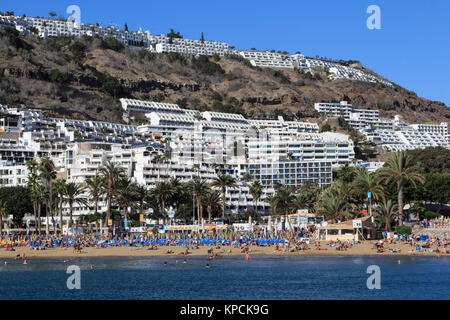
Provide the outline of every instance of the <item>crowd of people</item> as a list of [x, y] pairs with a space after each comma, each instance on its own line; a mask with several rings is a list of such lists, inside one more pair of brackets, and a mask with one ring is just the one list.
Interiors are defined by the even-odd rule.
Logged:
[[193, 249], [197, 249], [201, 246], [208, 245], [215, 245], [239, 247], [246, 246], [259, 246], [286, 245], [287, 247], [296, 246], [299, 248], [305, 243], [306, 235], [310, 235], [307, 230], [302, 229], [293, 233], [286, 231], [268, 233], [260, 230], [252, 232], [248, 231], [223, 232], [203, 233], [176, 233], [154, 234], [142, 235], [144, 234], [121, 236], [107, 237], [91, 234], [69, 236], [65, 235], [40, 236], [34, 235], [27, 236], [13, 235], [5, 237], [0, 240], [0, 247], [5, 248], [9, 251], [14, 251], [14, 247], [28, 247], [34, 250], [45, 250], [51, 248], [63, 248], [61, 249], [73, 248], [74, 252], [81, 252], [83, 248], [96, 247], [96, 248], [117, 247], [146, 247], [150, 250], [157, 250], [158, 246], [187, 246]]
[[428, 228], [434, 228], [449, 227], [450, 229], [450, 218], [448, 217], [440, 217], [442, 218], [434, 219], [424, 219], [419, 222], [421, 229]]

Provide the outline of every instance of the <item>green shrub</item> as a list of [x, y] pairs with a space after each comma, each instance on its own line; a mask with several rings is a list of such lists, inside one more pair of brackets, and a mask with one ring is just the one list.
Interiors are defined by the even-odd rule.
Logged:
[[192, 62], [195, 68], [204, 74], [211, 75], [220, 74], [224, 74], [225, 72], [221, 67], [220, 65], [211, 61], [210, 61], [208, 57], [203, 55], [196, 58], [192, 58]]
[[186, 60], [180, 53], [176, 52], [170, 52], [167, 54], [167, 58], [170, 63], [172, 63], [176, 61], [178, 61], [183, 64], [187, 63], [186, 62]]
[[176, 102], [176, 103], [179, 107], [184, 109], [187, 108], [187, 99], [185, 98], [181, 98], [183, 99], [178, 99]]
[[397, 226], [396, 226], [395, 230], [397, 234], [406, 235], [410, 235], [412, 232], [412, 228], [404, 225], [399, 225]]
[[212, 95], [212, 100], [222, 101], [223, 99], [221, 95], [217, 92], [214, 91]]
[[433, 219], [437, 218], [441, 216], [441, 214], [431, 211], [426, 211], [425, 214], [424, 214], [427, 219]]
[[222, 104], [220, 101], [216, 100], [215, 100], [212, 107], [215, 111], [219, 112], [230, 113], [235, 113], [245, 115], [245, 111], [239, 106], [237, 106], [229, 104]]
[[69, 82], [69, 75], [66, 73], [64, 73], [57, 69], [53, 69], [47, 73], [50, 81], [55, 83], [64, 84], [68, 82]]
[[151, 96], [151, 101], [160, 102], [162, 102], [165, 98], [163, 93], [158, 93]]
[[324, 132], [331, 131], [331, 128], [329, 124], [328, 123], [326, 124], [322, 127], [321, 132]]
[[106, 73], [100, 72], [91, 66], [87, 65], [86, 68], [90, 70], [96, 78], [102, 91], [106, 93], [115, 98], [125, 97], [129, 96], [130, 92], [129, 88], [125, 86], [116, 78]]
[[269, 73], [276, 78], [278, 78], [279, 79], [281, 83], [290, 83], [290, 81], [289, 79], [282, 71], [270, 69], [267, 69], [268, 74]]
[[225, 74], [225, 79], [229, 81], [231, 81], [237, 79], [238, 77], [234, 74], [231, 72], [229, 72]]
[[102, 39], [101, 43], [101, 47], [104, 49], [110, 49], [114, 51], [121, 52], [125, 48], [124, 44], [115, 38], [111, 37], [109, 38]]
[[69, 48], [73, 56], [74, 61], [80, 64], [85, 57], [86, 53], [86, 49], [87, 49], [86, 45], [79, 41], [75, 41], [72, 45], [69, 46]]
[[8, 28], [4, 28], [4, 32], [9, 41], [10, 45], [16, 48], [17, 49], [31, 50], [33, 47], [26, 42], [21, 38], [20, 33], [16, 30]]
[[230, 59], [238, 61], [251, 68], [255, 68], [250, 62], [249, 60], [239, 55], [233, 54], [229, 55], [225, 55]]
[[395, 110], [395, 106], [392, 104], [388, 102], [381, 102], [377, 103], [377, 109], [382, 109], [380, 110], [388, 111]]

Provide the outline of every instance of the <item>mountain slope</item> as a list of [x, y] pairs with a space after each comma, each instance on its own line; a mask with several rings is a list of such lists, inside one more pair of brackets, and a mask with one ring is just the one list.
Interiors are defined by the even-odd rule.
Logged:
[[118, 98], [123, 97], [178, 103], [181, 107], [204, 110], [208, 109], [232, 112], [241, 112], [251, 117], [258, 113], [272, 111], [289, 116], [295, 115], [301, 118], [319, 117], [313, 107], [314, 102], [348, 100], [357, 108], [380, 109], [382, 117], [390, 117], [400, 113], [408, 122], [439, 121], [450, 121], [450, 110], [443, 103], [424, 99], [412, 92], [397, 86], [393, 88], [354, 81], [337, 80], [331, 81], [323, 74], [313, 77], [295, 70], [276, 70], [256, 68], [249, 65], [248, 61], [236, 57], [184, 58], [177, 54], [157, 55], [144, 51], [131, 50], [114, 41], [90, 38], [74, 39], [61, 37], [57, 38], [41, 39], [35, 36], [22, 36], [12, 30], [0, 29], [0, 103], [15, 106], [24, 105], [44, 109], [49, 115], [113, 121], [121, 121], [121, 110]]

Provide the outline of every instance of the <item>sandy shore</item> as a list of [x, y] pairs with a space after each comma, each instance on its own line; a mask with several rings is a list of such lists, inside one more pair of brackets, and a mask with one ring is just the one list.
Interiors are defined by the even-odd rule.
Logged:
[[[0, 259], [14, 259], [17, 254], [24, 254], [29, 258], [59, 258], [90, 257], [118, 257], [133, 256], [137, 257], [156, 256], [171, 256], [184, 257], [185, 246], [174, 246], [172, 247], [160, 247], [156, 250], [148, 250], [148, 248], [128, 247], [92, 248], [84, 248], [81, 253], [74, 252], [72, 248], [65, 249], [55, 248], [40, 251], [31, 249], [27, 247], [14, 248], [17, 250], [13, 252], [8, 251], [4, 248], [0, 248]], [[250, 255], [258, 255], [262, 254], [271, 255], [290, 256], [303, 255], [307, 256], [366, 255], [402, 255], [425, 256], [436, 256], [436, 252], [411, 252], [411, 246], [406, 244], [400, 243], [385, 246], [385, 252], [381, 253], [376, 252], [371, 241], [366, 241], [345, 251], [339, 251], [334, 248], [327, 247], [323, 241], [321, 245], [322, 250], [315, 250], [315, 243], [311, 245], [311, 249], [297, 252], [285, 252], [275, 251], [275, 247], [250, 247]], [[214, 248], [214, 252], [219, 254], [219, 256], [229, 256], [244, 255], [240, 249], [226, 246], [219, 249]], [[190, 250], [188, 256], [207, 256], [207, 250], [212, 247], [204, 246], [198, 249]], [[388, 249], [400, 250], [400, 252], [392, 253]], [[168, 255], [167, 250], [175, 252]], [[450, 254], [442, 255], [440, 256], [450, 256]]]

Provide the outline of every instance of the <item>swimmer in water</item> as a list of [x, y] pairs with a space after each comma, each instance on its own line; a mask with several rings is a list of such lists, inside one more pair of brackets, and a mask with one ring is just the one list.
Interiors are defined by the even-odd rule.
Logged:
[[165, 266], [167, 266], [167, 262], [165, 260], [164, 265]]
[[206, 264], [206, 268], [210, 268], [210, 265], [208, 264]]
[[91, 265], [90, 268], [92, 270], [94, 270], [95, 266], [94, 268], [94, 265]]
[[176, 260], [176, 264], [178, 264], [178, 260]]
[[27, 260], [24, 260], [23, 264], [27, 264]]
[[6, 260], [4, 263], [6, 267], [7, 263], [8, 264]]
[[187, 260], [185, 258], [183, 262], [185, 265], [187, 262]]
[[247, 261], [250, 260], [250, 257], [248, 253], [246, 254], [246, 258], [245, 258]]

